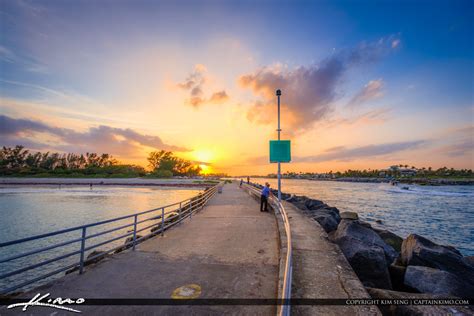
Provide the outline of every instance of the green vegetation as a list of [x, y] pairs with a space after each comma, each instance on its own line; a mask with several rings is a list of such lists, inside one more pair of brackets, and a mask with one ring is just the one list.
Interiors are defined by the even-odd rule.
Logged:
[[[288, 178], [301, 178], [305, 179], [324, 178], [334, 179], [341, 178], [382, 178], [405, 179], [417, 179], [421, 178], [426, 179], [473, 179], [474, 175], [471, 169], [457, 169], [444, 167], [436, 169], [430, 167], [416, 168], [415, 166], [403, 165], [396, 165], [386, 169], [376, 169], [352, 170], [350, 169], [343, 172], [314, 173], [308, 172], [287, 172], [283, 174], [283, 177]], [[276, 175], [272, 174], [268, 177], [276, 177]]]
[[193, 183], [204, 184], [217, 184], [220, 182], [216, 180], [199, 180], [197, 181], [193, 181]]
[[111, 156], [107, 154], [88, 153], [79, 155], [71, 153], [67, 154], [53, 153], [42, 153], [38, 152], [32, 153], [27, 150], [22, 146], [17, 146], [14, 148], [3, 147], [0, 152], [0, 176], [29, 177], [95, 177], [99, 178], [106, 177], [116, 178], [133, 177], [139, 177], [146, 174], [145, 169], [139, 166], [120, 164]]
[[86, 178], [123, 178], [142, 177], [144, 176], [152, 178], [170, 178], [174, 176], [191, 177], [200, 175], [201, 170], [200, 166], [188, 160], [176, 157], [172, 152], [163, 150], [150, 153], [147, 160], [152, 171], [148, 172], [141, 166], [121, 164], [109, 154], [103, 154], [89, 153], [79, 155], [72, 153], [65, 154], [59, 153], [51, 153], [31, 152], [22, 146], [17, 146], [13, 148], [3, 147], [0, 152], [0, 176], [23, 177], [63, 177]]
[[174, 176], [185, 176], [190, 177], [200, 175], [201, 169], [198, 165], [194, 164], [190, 161], [179, 158], [175, 156], [172, 152], [168, 151], [160, 150], [162, 151], [155, 151], [150, 153], [147, 159], [149, 163], [149, 167], [153, 170], [149, 176], [151, 177], [164, 178], [168, 178]]

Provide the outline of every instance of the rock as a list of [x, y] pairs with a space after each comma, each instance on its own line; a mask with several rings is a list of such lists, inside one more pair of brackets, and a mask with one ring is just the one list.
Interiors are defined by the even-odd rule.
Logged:
[[354, 270], [364, 285], [380, 288], [391, 289], [392, 287], [388, 267], [398, 255], [392, 247], [388, 245], [372, 230], [361, 225], [358, 221], [342, 219], [336, 231], [330, 235], [331, 240], [338, 244]]
[[363, 221], [359, 220], [359, 222], [358, 220], [359, 224], [367, 228], [372, 229], [372, 227], [370, 223]]
[[[131, 236], [127, 238], [126, 239], [123, 246], [118, 248], [115, 252], [116, 253], [118, 253], [123, 251], [129, 248], [133, 247], [133, 243], [132, 242], [133, 240], [133, 236]], [[136, 237], [137, 240], [143, 236], [137, 234]], [[129, 243], [131, 244], [128, 244]]]
[[410, 287], [405, 285], [404, 282], [405, 273], [407, 268], [404, 266], [398, 265], [394, 263], [392, 263], [389, 267], [389, 271], [391, 279], [392, 286], [394, 290], [408, 292], [417, 292], [417, 291]]
[[387, 263], [384, 252], [380, 247], [368, 245], [356, 240], [353, 240], [349, 242], [340, 240], [338, 244], [362, 283], [366, 286], [389, 289], [393, 288], [392, 287], [389, 273]]
[[[85, 261], [84, 262], [84, 266], [88, 266], [88, 265], [96, 263], [106, 258], [108, 254], [106, 251], [100, 250], [94, 250], [87, 256]], [[65, 273], [66, 275], [74, 272], [79, 271], [79, 266], [76, 266], [72, 268], [65, 271]], [[92, 258], [96, 256], [98, 257], [94, 258]]]
[[152, 233], [160, 233], [161, 231], [160, 232], [161, 228], [161, 222], [160, 222], [155, 226], [150, 229], [151, 234]]
[[358, 214], [354, 212], [342, 212], [341, 214], [340, 212], [340, 216], [343, 220], [344, 219], [358, 220]]
[[373, 228], [376, 233], [384, 240], [384, 242], [393, 247], [397, 252], [401, 252], [401, 247], [403, 240], [403, 238], [387, 230]]
[[338, 208], [326, 206], [313, 212], [316, 214], [329, 214], [333, 216], [339, 223], [341, 219]]
[[347, 236], [352, 238], [357, 239], [366, 244], [370, 245], [374, 245], [382, 248], [384, 252], [387, 259], [387, 265], [389, 265], [398, 257], [398, 253], [394, 249], [393, 247], [385, 243], [381, 238], [375, 231], [360, 224], [360, 222], [346, 219], [342, 219], [338, 227], [336, 236]]
[[339, 215], [339, 211], [335, 208], [329, 207], [325, 207], [317, 210], [313, 211], [309, 215], [319, 223], [327, 233], [331, 232], [337, 229], [337, 227], [341, 219]]
[[293, 202], [297, 200], [298, 200], [298, 196], [293, 194], [292, 196], [291, 194], [291, 196], [287, 201], [292, 203]]
[[[107, 252], [100, 250], [94, 250], [88, 255], [85, 262], [84, 261], [84, 265], [88, 265], [99, 262], [100, 261], [104, 259], [107, 254]], [[97, 258], [95, 258], [92, 257], [96, 257]]]
[[457, 276], [448, 272], [424, 266], [413, 266], [411, 265], [407, 267], [404, 280], [404, 284], [409, 286], [423, 293], [437, 294], [460, 297], [465, 297], [469, 296], [469, 293], [474, 293], [474, 287]]
[[341, 220], [341, 218], [339, 214], [340, 213], [337, 213], [331, 209], [329, 208], [324, 208], [310, 212], [314, 215], [329, 215], [333, 217], [337, 222], [338, 224]]
[[378, 218], [375, 222], [379, 224], [383, 224], [383, 221], [379, 219]]
[[307, 209], [312, 210], [316, 210], [322, 208], [327, 205], [321, 201], [313, 199], [308, 199], [305, 201], [305, 205]]
[[338, 221], [335, 218], [335, 217], [329, 214], [319, 214], [313, 217], [323, 228], [327, 233], [331, 232], [337, 229], [338, 225]]
[[[378, 306], [383, 315], [408, 315], [412, 316], [437, 315], [472, 315], [473, 311], [467, 306], [443, 305], [403, 305], [380, 305]], [[409, 293], [367, 287], [367, 291], [373, 299], [388, 300], [420, 299], [429, 299], [442, 298], [444, 297], [431, 294]]]
[[165, 225], [171, 223], [173, 223], [179, 220], [179, 213], [174, 211], [169, 213], [165, 216]]
[[337, 214], [337, 215], [341, 215], [340, 214], [339, 210], [335, 207], [325, 206], [324, 208], [325, 210], [329, 210]]
[[453, 250], [453, 248], [439, 245], [421, 236], [415, 234], [411, 234], [403, 241], [401, 249], [401, 260], [403, 265], [425, 266], [441, 270], [452, 273], [465, 280], [474, 286], [474, 268], [457, 250]]
[[465, 261], [469, 264], [474, 267], [474, 256], [468, 256], [464, 257]]
[[308, 210], [308, 208], [306, 206], [306, 201], [309, 199], [305, 196], [298, 196], [294, 195], [287, 201], [290, 202], [298, 208], [302, 210]]
[[282, 193], [281, 196], [282, 200], [288, 200], [286, 199], [290, 198], [291, 195], [286, 193]]

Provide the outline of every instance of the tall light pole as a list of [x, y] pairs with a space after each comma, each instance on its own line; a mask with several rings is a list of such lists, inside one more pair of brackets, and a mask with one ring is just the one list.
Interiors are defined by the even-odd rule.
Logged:
[[[280, 134], [281, 130], [280, 125], [280, 102], [281, 90], [279, 89], [276, 90], [276, 95], [278, 99], [278, 130], [277, 128], [278, 135], [278, 139], [280, 142]], [[278, 162], [278, 199], [281, 203], [281, 162]]]

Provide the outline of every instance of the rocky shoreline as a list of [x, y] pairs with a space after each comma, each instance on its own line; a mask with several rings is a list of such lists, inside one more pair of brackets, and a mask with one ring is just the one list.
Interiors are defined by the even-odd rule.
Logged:
[[[284, 179], [298, 180], [321, 181], [347, 182], [364, 183], [389, 183], [394, 180], [400, 183], [410, 184], [427, 185], [437, 186], [452, 185], [474, 185], [474, 178], [435, 178], [413, 177], [402, 177], [391, 179], [393, 178], [381, 177], [348, 177], [326, 178], [310, 178], [284, 177]], [[261, 176], [253, 176], [253, 178], [266, 178]], [[268, 178], [276, 178], [275, 176]]]
[[[449, 185], [474, 185], [474, 179], [445, 179], [441, 178], [439, 179], [417, 178], [399, 178], [395, 180], [401, 183], [411, 184], [428, 185], [434, 186]], [[327, 181], [346, 182], [369, 183], [388, 183], [392, 180], [385, 178], [346, 178], [326, 179], [323, 178], [319, 179], [308, 179], [314, 181]]]
[[[390, 231], [379, 227], [374, 227], [369, 223], [359, 219], [358, 214], [353, 212], [341, 212], [336, 208], [328, 205], [321, 201], [303, 196], [293, 195], [282, 193], [282, 199], [294, 205], [307, 216], [317, 221], [328, 234], [328, 239], [339, 246], [358, 277], [373, 297], [398, 299], [402, 297], [409, 298], [426, 295], [431, 297], [456, 298], [472, 298], [474, 291], [474, 256], [464, 256], [454, 247], [437, 244], [417, 234], [411, 234], [404, 239]], [[402, 310], [392, 310], [386, 314], [397, 314], [408, 311], [406, 305]], [[467, 308], [463, 313], [474, 314], [473, 310]], [[272, 190], [274, 195], [278, 194], [276, 190]], [[416, 314], [415, 306], [412, 313]], [[260, 189], [261, 185], [255, 184]]]

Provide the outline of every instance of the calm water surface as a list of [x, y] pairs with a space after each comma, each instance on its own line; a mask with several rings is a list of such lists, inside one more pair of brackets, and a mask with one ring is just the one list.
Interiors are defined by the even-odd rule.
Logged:
[[[350, 211], [357, 212], [363, 220], [374, 223], [377, 219], [382, 221], [386, 228], [404, 237], [411, 233], [416, 233], [426, 237], [438, 243], [453, 245], [465, 255], [474, 255], [474, 186], [429, 186], [409, 185], [409, 190], [404, 190], [399, 187], [407, 185], [403, 184], [398, 187], [387, 184], [359, 183], [327, 181], [318, 181], [282, 179], [282, 192], [304, 195], [320, 200], [343, 211]], [[252, 181], [262, 184], [267, 180], [273, 188], [277, 188], [277, 179], [252, 179]]]
[[[46, 186], [0, 186], [0, 242], [8, 241], [114, 218], [147, 210], [181, 201], [196, 195], [203, 190], [195, 189], [155, 187], [95, 186], [91, 189], [87, 186]], [[0, 248], [0, 258], [8, 257], [61, 242], [75, 239], [80, 237], [80, 230], [23, 244]], [[27, 264], [38, 263], [80, 249], [80, 243], [75, 243], [64, 247], [44, 252], [40, 254], [22, 258], [6, 263], [0, 264], [0, 274], [15, 270]], [[28, 271], [20, 276], [0, 280], [0, 289], [28, 278], [36, 277], [58, 268], [78, 261], [78, 254], [50, 265]], [[97, 244], [105, 240], [125, 234], [131, 227], [122, 230], [88, 240], [86, 246]], [[97, 228], [88, 228], [88, 234], [132, 223], [133, 218], [126, 221], [113, 223]], [[117, 241], [110, 245], [98, 247], [100, 249], [110, 249], [123, 243], [123, 239]], [[152, 224], [148, 222], [138, 227]]]

